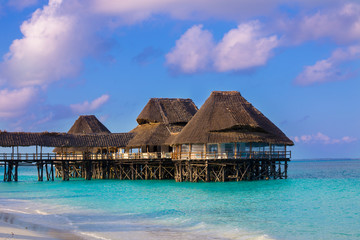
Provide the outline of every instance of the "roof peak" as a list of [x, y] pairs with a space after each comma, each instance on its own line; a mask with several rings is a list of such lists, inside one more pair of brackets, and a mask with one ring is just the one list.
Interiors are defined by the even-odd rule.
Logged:
[[242, 96], [241, 95], [239, 91], [212, 91], [211, 95], [238, 95]]
[[95, 117], [96, 119], [96, 116], [94, 115], [79, 115], [79, 118], [86, 117]]
[[80, 115], [68, 132], [69, 133], [76, 134], [83, 133], [87, 134], [94, 133], [110, 133], [110, 131], [97, 119], [95, 115]]
[[162, 100], [160, 101], [165, 100], [170, 100], [185, 101], [192, 101], [192, 99], [188, 98], [184, 99], [186, 98], [152, 98], [149, 100]]

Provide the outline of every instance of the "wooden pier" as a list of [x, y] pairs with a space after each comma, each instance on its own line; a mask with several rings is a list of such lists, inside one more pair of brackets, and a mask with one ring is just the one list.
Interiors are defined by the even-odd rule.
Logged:
[[69, 181], [72, 178], [82, 178], [87, 180], [98, 179], [139, 180], [154, 180], [173, 179], [178, 182], [188, 181], [191, 182], [216, 182], [270, 179], [286, 179], [288, 163], [290, 160], [290, 152], [264, 153], [244, 153], [237, 156], [229, 156], [225, 154], [208, 154], [206, 158], [199, 154], [193, 153], [191, 155], [181, 156], [177, 156], [173, 153], [120, 153], [98, 154], [87, 153], [79, 154], [75, 154], [31, 153], [4, 153], [0, 154], [0, 160], [4, 165], [4, 181], [8, 182], [13, 181], [18, 181], [18, 169], [20, 165], [26, 164], [37, 168], [38, 176], [38, 181], [54, 181], [55, 178], [60, 178], [65, 181]]

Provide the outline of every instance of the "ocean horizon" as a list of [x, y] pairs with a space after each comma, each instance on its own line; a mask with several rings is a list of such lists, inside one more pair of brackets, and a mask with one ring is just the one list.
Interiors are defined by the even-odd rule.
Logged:
[[[19, 168], [19, 182], [0, 182], [0, 220], [18, 227], [48, 234], [54, 239], [225, 239], [293, 239], [297, 240], [314, 239], [360, 239], [360, 160], [356, 159], [300, 159], [289, 162], [288, 179], [233, 182], [204, 183], [178, 182], [171, 180], [94, 180], [72, 179], [66, 183], [57, 178], [54, 182], [37, 182], [36, 167], [23, 166]], [[0, 166], [0, 178], [3, 178], [3, 168]]]

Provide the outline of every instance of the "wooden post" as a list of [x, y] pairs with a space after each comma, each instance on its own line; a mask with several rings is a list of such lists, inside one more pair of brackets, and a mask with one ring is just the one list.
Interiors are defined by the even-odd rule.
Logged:
[[7, 181], [7, 163], [8, 162], [4, 161], [4, 181]]
[[221, 166], [222, 174], [222, 182], [225, 182], [225, 167], [227, 166]]
[[162, 176], [163, 178], [162, 173], [162, 163], [160, 159], [159, 168], [159, 180], [162, 180]]
[[119, 165], [119, 179], [122, 180], [123, 178], [123, 172], [124, 170], [121, 163]]
[[191, 166], [190, 162], [188, 162], [188, 167], [189, 177], [189, 181], [192, 182], [193, 182], [193, 173], [192, 164]]
[[65, 170], [66, 172], [65, 168], [65, 164], [63, 160], [62, 159], [61, 165], [62, 163], [62, 170], [61, 168], [62, 172], [62, 180], [65, 180]]
[[204, 144], [204, 157], [206, 160], [207, 156], [207, 144]]
[[16, 181], [17, 183], [18, 179], [18, 162], [15, 162], [15, 167], [14, 172], [15, 170], [14, 175], [14, 181]]
[[12, 181], [12, 177], [13, 173], [12, 174], [13, 168], [13, 161], [11, 160], [7, 162], [7, 172], [6, 177], [7, 175], [6, 180], [7, 182], [11, 182]]
[[132, 162], [130, 166], [131, 168], [131, 179], [134, 180], [134, 165]]
[[16, 181], [17, 183], [18, 179], [18, 164], [20, 161], [19, 150], [19, 146], [17, 146], [17, 161], [15, 161], [15, 168], [14, 177], [14, 181]]
[[237, 156], [237, 144], [235, 141], [234, 146], [234, 157], [236, 160]]
[[148, 162], [146, 162], [144, 166], [145, 176], [145, 180], [148, 180]]
[[218, 157], [217, 156], [219, 156], [220, 156], [221, 159], [221, 144], [219, 143], [217, 144], [218, 148], [217, 154], [218, 153], [216, 157], [215, 154], [215, 158], [220, 158]]
[[62, 179], [65, 181], [69, 181], [69, 161], [64, 161], [62, 162], [63, 166], [63, 174]]
[[51, 180], [54, 181], [54, 166], [53, 161], [49, 162], [51, 163]]
[[282, 179], [281, 165], [281, 161], [278, 161], [278, 165], [279, 163], [278, 168], [278, 174], [280, 179]]
[[189, 157], [188, 155], [190, 161], [191, 157], [192, 146], [193, 145], [189, 144]]
[[208, 166], [209, 168], [208, 161], [209, 160], [206, 160], [205, 165], [205, 181], [208, 182], [209, 182], [209, 173]]
[[237, 161], [236, 166], [236, 181], [239, 181], [239, 164]]

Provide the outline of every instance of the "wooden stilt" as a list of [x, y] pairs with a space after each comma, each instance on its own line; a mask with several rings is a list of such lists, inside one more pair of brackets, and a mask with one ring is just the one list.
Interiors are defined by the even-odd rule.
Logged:
[[162, 173], [162, 164], [160, 161], [159, 166], [159, 178], [157, 179], [161, 180], [163, 178]]
[[134, 177], [135, 174], [134, 173], [134, 165], [132, 162], [130, 166], [131, 170], [131, 180], [134, 180], [135, 175]]
[[206, 160], [205, 167], [205, 182], [209, 182], [209, 168], [208, 170], [209, 167], [208, 160]]

